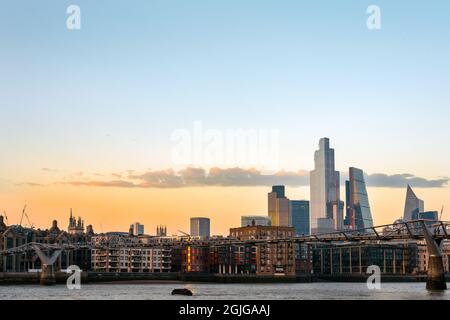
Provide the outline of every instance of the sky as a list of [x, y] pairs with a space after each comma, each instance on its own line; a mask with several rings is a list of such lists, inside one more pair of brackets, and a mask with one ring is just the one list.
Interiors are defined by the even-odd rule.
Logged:
[[[227, 234], [230, 227], [239, 225], [241, 214], [267, 214], [267, 194], [272, 183], [286, 184], [290, 199], [309, 199], [307, 172], [313, 169], [313, 156], [321, 137], [329, 137], [336, 152], [336, 167], [345, 176], [349, 166], [360, 167], [366, 174], [374, 224], [389, 223], [402, 215], [407, 182], [411, 184], [429, 211], [445, 207], [443, 219], [450, 220], [450, 189], [448, 185], [450, 154], [450, 3], [446, 1], [360, 1], [287, 1], [249, 0], [208, 1], [156, 0], [106, 1], [57, 0], [25, 1], [2, 2], [0, 9], [0, 212], [6, 211], [11, 224], [19, 222], [23, 206], [27, 204], [31, 223], [47, 229], [55, 218], [66, 228], [70, 207], [97, 231], [126, 231], [131, 223], [138, 221], [144, 224], [148, 233], [154, 233], [158, 224], [166, 224], [170, 234], [188, 230], [190, 216], [209, 216], [213, 233]], [[69, 30], [66, 25], [68, 6], [74, 4], [81, 8], [81, 30]], [[378, 5], [381, 11], [381, 30], [369, 30], [366, 26], [368, 5]], [[245, 143], [247, 136], [256, 132], [258, 138]], [[226, 138], [231, 131], [235, 140]]]

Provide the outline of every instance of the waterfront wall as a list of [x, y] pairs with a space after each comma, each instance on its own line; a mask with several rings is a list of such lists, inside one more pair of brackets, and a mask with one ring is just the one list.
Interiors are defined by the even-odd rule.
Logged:
[[[269, 276], [247, 275], [199, 274], [193, 273], [188, 274], [180, 273], [112, 273], [82, 272], [82, 283], [93, 283], [155, 281], [153, 282], [194, 282], [227, 283], [297, 283], [320, 282], [363, 282], [367, 281], [368, 275], [309, 275], [285, 276]], [[39, 273], [0, 273], [0, 285], [39, 284]], [[426, 281], [426, 275], [409, 276], [405, 275], [389, 275], [381, 274], [381, 282], [422, 282]], [[62, 284], [66, 283], [69, 274], [56, 272], [55, 277], [57, 283]], [[450, 275], [446, 275], [446, 281], [450, 283]]]

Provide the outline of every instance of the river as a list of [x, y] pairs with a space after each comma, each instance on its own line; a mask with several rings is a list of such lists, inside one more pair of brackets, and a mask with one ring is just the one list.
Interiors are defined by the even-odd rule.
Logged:
[[[9, 286], [0, 286], [0, 300], [14, 300], [18, 299], [31, 300], [157, 300], [166, 300], [170, 299], [183, 300], [263, 300], [271, 299], [292, 300], [326, 299], [331, 300], [339, 299], [364, 300], [428, 300], [441, 299], [450, 300], [450, 290], [437, 293], [430, 293], [425, 288], [425, 283], [383, 283], [380, 290], [369, 290], [365, 283], [326, 283], [263, 284], [221, 284], [199, 283], [151, 283], [125, 284], [121, 283], [105, 284], [84, 284], [80, 290], [68, 290], [66, 286], [60, 285], [49, 287], [42, 287], [37, 285]], [[171, 291], [175, 288], [190, 288], [194, 293], [194, 297], [172, 296]]]

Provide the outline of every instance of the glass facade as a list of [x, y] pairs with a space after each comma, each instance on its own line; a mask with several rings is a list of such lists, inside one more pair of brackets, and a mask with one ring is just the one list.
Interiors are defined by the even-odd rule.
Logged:
[[369, 228], [373, 227], [373, 222], [364, 176], [363, 170], [351, 167], [349, 170], [349, 181], [346, 182], [346, 202], [347, 200], [346, 208], [347, 214], [345, 222], [351, 229], [355, 230]]
[[330, 149], [329, 138], [321, 138], [319, 144], [319, 150], [316, 150], [314, 159], [315, 163], [315, 169], [310, 172], [310, 200], [311, 226], [310, 228], [312, 233], [321, 233], [318, 227], [318, 219], [330, 219], [339, 220], [334, 222], [334, 223], [338, 230], [342, 227], [342, 212], [340, 202], [339, 171], [335, 171], [335, 162], [334, 149]]
[[296, 235], [310, 235], [310, 214], [309, 201], [291, 200], [290, 203], [290, 210], [292, 226], [295, 229]]
[[197, 218], [191, 218], [191, 226], [190, 231], [191, 231], [190, 235], [193, 237], [199, 237], [206, 238], [210, 237], [210, 219], [208, 218], [201, 218], [195, 217]]
[[404, 213], [403, 220], [406, 221], [414, 220], [414, 215], [416, 215], [419, 213], [424, 211], [424, 202], [416, 196], [410, 185], [407, 185], [407, 190], [405, 202]]
[[315, 245], [313, 248], [313, 273], [318, 274], [366, 274], [368, 266], [375, 265], [379, 267], [382, 273], [393, 274], [412, 274], [417, 268], [417, 245], [411, 245], [365, 244], [363, 245]]

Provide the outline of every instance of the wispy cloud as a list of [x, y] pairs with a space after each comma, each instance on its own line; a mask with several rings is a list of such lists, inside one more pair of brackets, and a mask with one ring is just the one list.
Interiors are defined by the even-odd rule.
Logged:
[[27, 182], [23, 183], [16, 183], [15, 185], [20, 187], [24, 186], [31, 187], [45, 187], [46, 185], [38, 183], [30, 182]]
[[[150, 170], [141, 174], [136, 174], [130, 171], [128, 175], [114, 175], [117, 179], [110, 181], [68, 181], [63, 183], [76, 186], [118, 187], [125, 188], [176, 188], [206, 186], [222, 186], [226, 187], [233, 186], [270, 186], [278, 184], [294, 187], [309, 186], [309, 172], [304, 170], [296, 172], [286, 171], [280, 171], [273, 174], [265, 174], [258, 170], [254, 169], [232, 168], [212, 168], [208, 171], [202, 168], [196, 168], [190, 167], [176, 172], [172, 169], [157, 171]], [[449, 178], [445, 177], [431, 180], [410, 174], [398, 174], [390, 175], [379, 173], [366, 175], [367, 186], [372, 187], [403, 188], [408, 184], [420, 188], [440, 188], [444, 187], [448, 184]]]
[[445, 187], [450, 179], [448, 177], [444, 177], [436, 179], [431, 180], [410, 174], [398, 174], [390, 175], [379, 173], [367, 175], [367, 182], [368, 186], [373, 187], [381, 187], [400, 188], [404, 188], [408, 184], [415, 187], [420, 188], [440, 188]]

